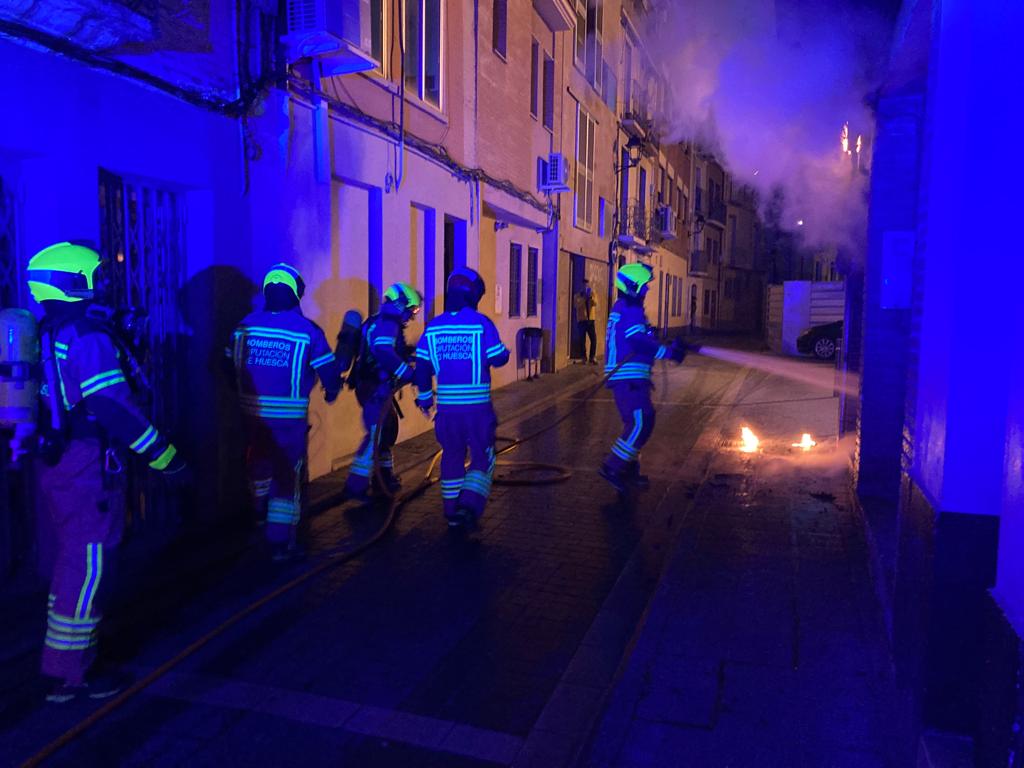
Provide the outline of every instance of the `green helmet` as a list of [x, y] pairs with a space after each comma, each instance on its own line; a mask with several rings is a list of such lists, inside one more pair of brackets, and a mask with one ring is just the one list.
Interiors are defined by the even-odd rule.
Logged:
[[61, 242], [44, 249], [33, 256], [27, 266], [27, 283], [33, 298], [38, 302], [49, 301], [76, 302], [94, 298], [94, 281], [95, 273], [102, 260], [99, 254], [90, 248], [68, 242]]
[[389, 287], [384, 293], [384, 301], [394, 303], [404, 311], [414, 314], [418, 312], [422, 303], [422, 299], [418, 291], [408, 284], [401, 282], [397, 282]]
[[301, 275], [298, 270], [290, 265], [283, 263], [278, 263], [271, 267], [265, 276], [263, 284], [264, 292], [269, 285], [276, 284], [283, 284], [288, 286], [294, 293], [299, 300], [303, 297], [305, 290], [305, 284]]
[[636, 297], [641, 295], [645, 285], [653, 280], [653, 269], [648, 265], [640, 263], [633, 263], [622, 266], [618, 271], [615, 278], [615, 284], [618, 290], [629, 296]]

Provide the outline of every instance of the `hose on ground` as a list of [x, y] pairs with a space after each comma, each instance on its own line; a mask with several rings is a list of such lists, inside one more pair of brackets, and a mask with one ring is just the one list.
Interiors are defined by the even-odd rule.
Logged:
[[[132, 684], [22, 763], [22, 768], [33, 768], [40, 765], [201, 649], [233, 627], [285, 594], [323, 573], [352, 560], [371, 548], [391, 530], [400, 509], [438, 481], [434, 476], [441, 455], [439, 451], [405, 468], [405, 473], [427, 464], [427, 469], [413, 488], [399, 495], [385, 493], [388, 499], [387, 513], [379, 529], [365, 540], [350, 548], [339, 548], [326, 552], [306, 570], [241, 609], [188, 645], [171, 658]], [[498, 462], [496, 467], [503, 467], [515, 473], [541, 473], [542, 477], [496, 477], [494, 483], [512, 486], [535, 485], [563, 482], [571, 478], [571, 470], [561, 465], [538, 462]], [[612, 374], [632, 358], [631, 354], [583, 394], [579, 401], [557, 419], [524, 436], [517, 438], [497, 438], [509, 443], [495, 452], [498, 457], [507, 454], [558, 427], [586, 405], [591, 398], [602, 389]], [[321, 507], [345, 502], [342, 491], [317, 505]], [[386, 489], [379, 462], [374, 461], [378, 487]], [[383, 424], [390, 412], [384, 408], [376, 432], [378, 442]]]

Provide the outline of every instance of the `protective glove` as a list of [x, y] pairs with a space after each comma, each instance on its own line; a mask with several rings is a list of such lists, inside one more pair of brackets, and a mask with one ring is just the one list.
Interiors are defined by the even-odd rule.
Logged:
[[[336, 401], [341, 390], [340, 388], [335, 390], [325, 390], [324, 397], [326, 403], [331, 404]], [[344, 386], [344, 377], [342, 377], [341, 382], [342, 386]]]
[[668, 348], [668, 358], [678, 364], [682, 363], [685, 358], [688, 349], [686, 343], [680, 338], [676, 338]]
[[159, 473], [165, 482], [174, 487], [184, 487], [193, 484], [194, 476], [191, 468], [180, 454], [176, 454], [166, 468]]

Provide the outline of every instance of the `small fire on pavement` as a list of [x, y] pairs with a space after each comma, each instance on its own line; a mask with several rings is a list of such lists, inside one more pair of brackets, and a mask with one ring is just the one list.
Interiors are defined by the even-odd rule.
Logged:
[[804, 452], [808, 451], [817, 444], [812, 438], [809, 433], [803, 433], [800, 442], [791, 444], [794, 447], [801, 448]]
[[752, 431], [748, 426], [741, 427], [741, 442], [740, 451], [746, 453], [754, 453], [758, 451], [760, 444], [760, 440]]

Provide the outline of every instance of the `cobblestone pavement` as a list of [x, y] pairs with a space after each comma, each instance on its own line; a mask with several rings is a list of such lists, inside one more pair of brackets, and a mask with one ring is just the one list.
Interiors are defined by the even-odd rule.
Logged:
[[[683, 522], [668, 565], [638, 633], [639, 638], [594, 731], [591, 747], [579, 764], [594, 768], [746, 767], [871, 768], [891, 766], [892, 683], [883, 630], [868, 570], [863, 529], [850, 495], [847, 446], [835, 445], [836, 402], [811, 388], [770, 378], [762, 382], [722, 421], [719, 446], [692, 511]], [[764, 442], [756, 455], [739, 452], [736, 438], [742, 424], [750, 425]], [[807, 453], [792, 446], [806, 430], [820, 443]]]
[[[692, 629], [690, 647], [672, 645], [673, 653], [693, 663], [674, 672], [677, 697], [697, 709], [707, 696], [719, 722], [756, 720], [756, 713], [728, 712], [719, 702], [721, 674], [765, 695], [759, 700], [772, 723], [774, 697], [787, 701], [786, 662], [757, 655], [776, 653], [775, 621], [793, 629], [793, 576], [776, 595], [775, 559], [793, 565], [793, 538], [822, 532], [795, 529], [788, 499], [803, 489], [782, 493], [749, 533], [734, 534], [728, 511], [740, 521], [733, 485], [744, 472], [718, 469], [703, 485], [708, 461], [734, 426], [732, 403], [755, 396], [769, 376], [704, 358], [690, 359], [684, 367], [657, 376], [658, 426], [643, 459], [653, 488], [630, 505], [623, 505], [593, 471], [621, 426], [607, 392], [583, 403], [578, 394], [549, 404], [519, 423], [502, 425], [499, 434], [524, 435], [576, 408], [565, 423], [507, 458], [562, 463], [574, 472], [565, 485], [496, 488], [480, 532], [468, 541], [451, 537], [444, 526], [436, 487], [404, 507], [392, 531], [365, 555], [305, 583], [212, 642], [57, 755], [54, 765], [125, 765], [542, 766], [554, 768], [573, 762], [598, 717], [591, 744], [610, 759], [636, 759], [650, 711], [680, 705], [645, 693], [630, 704], [631, 667], [646, 658], [647, 636], [669, 636], [651, 620], [662, 612]], [[114, 653], [143, 675], [246, 603], [309, 566], [272, 571], [248, 548], [165, 585], [115, 623]], [[9, 714], [0, 726], [0, 753], [17, 763], [91, 711], [85, 703]], [[311, 520], [309, 538], [313, 555], [376, 530], [385, 511], [374, 507], [335, 507]], [[656, 599], [645, 622], [640, 623], [670, 552], [675, 551], [662, 596], [695, 531], [719, 544], [698, 549], [700, 598], [688, 606], [677, 585], [672, 588], [678, 616]], [[822, 645], [802, 658], [803, 670], [860, 663], [851, 649], [823, 638], [841, 638], [852, 625], [824, 612], [825, 602], [813, 597], [822, 614], [807, 614], [806, 632], [822, 634]], [[707, 643], [743, 643], [744, 634], [715, 635], [719, 617], [730, 616], [734, 629], [748, 612], [756, 619], [746, 657], [740, 651], [707, 655]], [[828, 567], [841, 531], [852, 526], [838, 505], [826, 506], [829, 539], [805, 567]], [[436, 449], [430, 435], [400, 445], [398, 463], [405, 466]], [[654, 755], [642, 765], [767, 765], [771, 762], [658, 762]], [[547, 377], [532, 394], [538, 401], [559, 389], [557, 377]], [[774, 478], [764, 477], [740, 491], [771, 495]], [[643, 627], [630, 663], [615, 675], [639, 625]], [[827, 589], [834, 572], [824, 573], [803, 590]], [[312, 493], [327, 497], [337, 479], [319, 483]], [[767, 667], [763, 676], [736, 673], [745, 665]], [[665, 665], [645, 670], [661, 678]], [[579, 388], [583, 372], [569, 373]]]

